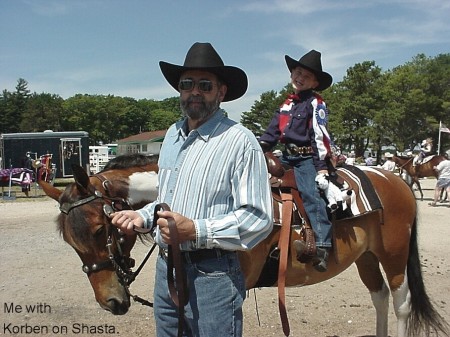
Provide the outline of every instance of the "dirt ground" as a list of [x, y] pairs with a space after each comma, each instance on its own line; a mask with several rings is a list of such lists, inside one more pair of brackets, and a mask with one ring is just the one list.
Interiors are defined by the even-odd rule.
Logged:
[[[75, 252], [59, 237], [54, 220], [59, 211], [55, 202], [39, 194], [23, 203], [20, 197], [14, 201], [0, 200], [0, 242], [1, 252], [0, 301], [2, 306], [0, 335], [29, 336], [37, 335], [58, 336], [103, 336], [113, 334], [121, 336], [155, 336], [152, 309], [134, 302], [125, 316], [115, 316], [101, 309], [95, 300], [88, 279], [81, 270], [81, 262]], [[312, 286], [286, 289], [291, 336], [325, 336], [332, 337], [355, 336], [375, 336], [375, 312], [368, 292], [359, 279], [356, 268], [353, 264], [349, 269], [331, 280]], [[434, 208], [427, 206], [432, 197], [435, 179], [422, 180], [425, 197], [423, 201], [418, 200], [419, 210], [419, 241], [425, 285], [428, 293], [440, 314], [450, 322], [450, 220], [450, 209], [447, 202]], [[249, 291], [245, 306], [245, 337], [283, 336], [278, 311], [277, 288], [266, 288]], [[152, 300], [154, 258], [152, 257], [131, 288], [133, 293]], [[389, 336], [396, 336], [396, 321], [390, 300], [389, 323]], [[139, 243], [134, 250], [134, 256], [139, 263], [148, 248]], [[42, 327], [42, 331], [31, 331], [13, 334], [18, 326]], [[97, 326], [108, 328], [102, 333]], [[87, 329], [95, 334], [83, 333]]]

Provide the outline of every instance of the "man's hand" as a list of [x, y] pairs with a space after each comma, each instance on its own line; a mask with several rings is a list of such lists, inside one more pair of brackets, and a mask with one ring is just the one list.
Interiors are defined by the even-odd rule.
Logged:
[[110, 214], [112, 224], [120, 229], [124, 233], [128, 235], [137, 234], [133, 231], [134, 226], [141, 227], [141, 229], [144, 225], [144, 220], [136, 211], [126, 210], [124, 211], [117, 212]]
[[194, 223], [191, 219], [185, 217], [178, 213], [173, 212], [169, 211], [158, 211], [157, 213], [158, 217], [157, 224], [159, 227], [161, 236], [163, 240], [166, 244], [170, 244], [171, 240], [169, 228], [167, 218], [174, 218], [175, 222], [178, 232], [179, 240], [180, 242], [189, 241], [196, 241], [196, 231]]

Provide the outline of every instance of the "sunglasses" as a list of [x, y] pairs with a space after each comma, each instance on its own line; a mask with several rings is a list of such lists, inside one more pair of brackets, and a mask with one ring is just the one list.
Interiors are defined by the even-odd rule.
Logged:
[[212, 91], [214, 85], [212, 81], [208, 80], [200, 80], [197, 82], [192, 79], [184, 79], [179, 81], [179, 83], [178, 88], [183, 91], [189, 91], [193, 90], [196, 84], [199, 91], [204, 92], [208, 92]]

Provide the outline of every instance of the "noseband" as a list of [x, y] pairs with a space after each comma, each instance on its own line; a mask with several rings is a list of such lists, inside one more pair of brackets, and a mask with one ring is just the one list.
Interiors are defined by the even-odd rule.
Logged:
[[[129, 286], [133, 282], [156, 247], [156, 243], [152, 246], [137, 270], [133, 273], [132, 269], [135, 265], [135, 260], [123, 254], [122, 246], [125, 241], [125, 234], [123, 233], [108, 221], [109, 225], [107, 233], [106, 247], [108, 252], [108, 260], [94, 263], [90, 265], [83, 264], [82, 269], [84, 273], [89, 274], [113, 267], [120, 283], [123, 285], [129, 295], [136, 301], [144, 305], [153, 306], [152, 304], [136, 295], [132, 295], [129, 290]], [[127, 200], [119, 197], [111, 197], [104, 194], [94, 188], [93, 194], [85, 198], [76, 201], [72, 203], [63, 203], [60, 207], [61, 212], [68, 215], [72, 209], [91, 202], [97, 199], [101, 199], [104, 201], [103, 208], [104, 215], [109, 219], [111, 214], [117, 211], [128, 209], [129, 210], [133, 209]], [[110, 181], [100, 174], [93, 176], [100, 180], [106, 193], [108, 192], [107, 185]]]

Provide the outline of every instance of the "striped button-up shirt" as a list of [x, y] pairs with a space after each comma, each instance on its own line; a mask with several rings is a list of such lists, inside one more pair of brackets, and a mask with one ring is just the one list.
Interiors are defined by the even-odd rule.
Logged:
[[[156, 201], [138, 211], [145, 220], [145, 226], [149, 227], [153, 221], [154, 208], [159, 203], [167, 203], [173, 211], [193, 220], [196, 228], [196, 241], [184, 242], [180, 248], [185, 251], [199, 249], [221, 248], [228, 250], [244, 250], [252, 248], [269, 234], [272, 228], [272, 202], [267, 169], [263, 153], [255, 137], [249, 130], [226, 117], [220, 108], [211, 118], [197, 129], [191, 130], [188, 135], [184, 132], [186, 119], [171, 126], [166, 134], [159, 157], [159, 195]], [[166, 248], [157, 229], [155, 239], [161, 247]]]

